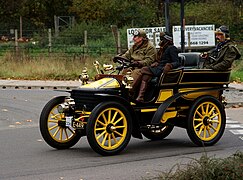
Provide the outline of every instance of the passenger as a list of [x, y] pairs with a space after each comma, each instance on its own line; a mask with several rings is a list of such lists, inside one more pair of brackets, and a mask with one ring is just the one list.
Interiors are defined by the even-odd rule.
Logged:
[[133, 82], [131, 91], [133, 95], [135, 93], [138, 88], [139, 90], [138, 96], [135, 100], [142, 102], [144, 101], [144, 95], [147, 88], [149, 82], [153, 76], [158, 77], [163, 73], [166, 73], [172, 69], [180, 66], [178, 54], [178, 50], [173, 44], [173, 38], [171, 34], [167, 33], [161, 33], [160, 38], [160, 48], [157, 54], [157, 62], [154, 63], [150, 66], [143, 67], [141, 70], [141, 75], [136, 78]]
[[203, 58], [205, 58], [205, 61], [203, 67], [207, 69], [212, 69], [218, 71], [224, 71], [230, 69], [234, 61], [235, 60], [240, 58], [241, 57], [240, 53], [238, 49], [233, 42], [233, 41], [230, 40], [229, 31], [227, 27], [223, 25], [216, 29], [215, 33], [217, 41], [219, 42], [215, 48], [207, 53], [202, 55]]
[[[150, 42], [144, 30], [139, 29], [139, 30], [135, 32], [133, 39], [134, 43], [134, 45], [121, 56], [125, 57], [127, 59], [131, 60], [132, 64], [131, 63], [132, 68], [133, 66], [132, 77], [135, 78], [139, 75], [141, 67], [148, 66], [155, 62], [156, 56], [156, 49], [154, 45]], [[125, 69], [122, 73], [122, 74], [126, 74], [126, 72], [130, 69]]]

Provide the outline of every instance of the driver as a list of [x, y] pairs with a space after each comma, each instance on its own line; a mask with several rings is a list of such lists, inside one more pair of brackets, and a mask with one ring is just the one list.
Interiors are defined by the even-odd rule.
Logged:
[[[140, 74], [140, 70], [142, 67], [151, 65], [155, 60], [156, 58], [156, 49], [154, 45], [150, 42], [147, 36], [145, 31], [141, 29], [140, 29], [136, 31], [135, 32], [133, 37], [134, 45], [121, 56], [131, 61], [131, 65], [133, 70], [132, 73], [132, 77], [135, 78]], [[128, 69], [123, 70], [122, 74], [126, 74], [127, 71], [130, 71], [129, 67]]]
[[212, 69], [218, 71], [224, 71], [230, 69], [234, 60], [238, 59], [241, 57], [240, 53], [238, 49], [230, 39], [229, 32], [228, 28], [227, 27], [223, 25], [216, 29], [215, 33], [218, 43], [215, 49], [212, 50], [207, 53], [203, 54], [202, 57], [205, 58], [204, 67], [204, 68], [208, 69]]

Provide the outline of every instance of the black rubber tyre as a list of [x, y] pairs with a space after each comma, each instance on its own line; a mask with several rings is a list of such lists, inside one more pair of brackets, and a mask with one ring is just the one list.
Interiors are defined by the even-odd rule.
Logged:
[[142, 131], [142, 134], [147, 138], [153, 141], [160, 140], [162, 140], [168, 136], [172, 131], [174, 127], [175, 126], [166, 125], [163, 127], [161, 127], [157, 129], [153, 130], [146, 131]]
[[219, 100], [212, 96], [204, 96], [199, 98], [193, 103], [193, 104], [190, 110], [188, 119], [187, 130], [188, 135], [192, 141], [194, 143], [199, 146], [209, 146], [213, 145], [219, 141], [222, 136], [224, 132], [226, 123], [226, 119], [225, 110], [223, 105]]
[[59, 96], [61, 97], [56, 97], [50, 100], [44, 107], [41, 113], [40, 118], [39, 125], [41, 134], [46, 143], [52, 147], [58, 149], [65, 149], [69, 148], [73, 146], [78, 142], [81, 137], [81, 134], [77, 134], [74, 129], [69, 128], [71, 127], [66, 127], [64, 123], [64, 125], [59, 125], [62, 124], [58, 121], [65, 121], [64, 114], [60, 114], [57, 110], [57, 106], [62, 103], [64, 102], [65, 96]]
[[103, 102], [96, 106], [92, 111], [90, 116], [88, 120], [86, 131], [88, 141], [92, 149], [99, 154], [104, 156], [113, 155], [120, 153], [126, 147], [129, 142], [131, 137], [132, 127], [131, 116], [128, 110], [121, 104], [116, 102], [111, 101], [109, 102]]

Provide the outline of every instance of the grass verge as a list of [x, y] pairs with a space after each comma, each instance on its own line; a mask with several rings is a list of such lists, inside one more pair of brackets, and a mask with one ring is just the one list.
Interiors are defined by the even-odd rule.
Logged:
[[[100, 65], [105, 64], [112, 64], [112, 55], [91, 56], [71, 56], [65, 53], [55, 53], [51, 54], [45, 53], [35, 54], [27, 53], [24, 51], [19, 51], [18, 53], [10, 52], [5, 53], [4, 55], [0, 56], [0, 79], [17, 79], [40, 80], [77, 80], [79, 74], [81, 74], [84, 67], [88, 67], [88, 73], [91, 78], [95, 76], [96, 72], [93, 62], [98, 60], [100, 63]], [[242, 56], [241, 59], [234, 62], [230, 79], [232, 81], [239, 82], [243, 82], [243, 55]], [[243, 54], [243, 45], [240, 45], [239, 48], [242, 54]]]
[[38, 80], [76, 80], [81, 73], [85, 66], [88, 68], [88, 73], [90, 77], [94, 77], [97, 73], [95, 68], [93, 62], [98, 60], [102, 66], [103, 63], [111, 63], [111, 57], [107, 56], [102, 56], [98, 58], [92, 57], [94, 58], [88, 57], [78, 57], [78, 58], [63, 56], [61, 54], [53, 56], [43, 57], [39, 56], [35, 57], [30, 57], [26, 55], [22, 55], [18, 56], [8, 53], [4, 57], [0, 58], [0, 79], [15, 79]]
[[148, 180], [242, 180], [243, 178], [243, 152], [237, 152], [232, 155], [226, 158], [220, 159], [221, 158], [209, 157], [207, 155], [203, 155], [198, 159], [194, 159], [190, 162], [185, 165], [181, 164], [179, 164], [175, 165], [172, 169], [167, 172], [162, 172], [158, 174], [158, 176], [151, 178], [145, 178]]

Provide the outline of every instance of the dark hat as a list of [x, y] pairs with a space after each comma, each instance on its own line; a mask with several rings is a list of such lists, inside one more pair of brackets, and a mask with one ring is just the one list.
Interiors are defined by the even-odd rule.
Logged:
[[173, 41], [173, 37], [172, 34], [165, 32], [161, 32], [160, 35], [160, 40], [164, 40], [163, 39], [170, 41]]
[[139, 36], [140, 37], [147, 38], [146, 32], [144, 30], [140, 29], [139, 28], [136, 32], [135, 30], [134, 36]]
[[228, 36], [229, 36], [229, 29], [225, 26], [224, 25], [220, 26], [220, 27], [216, 29], [215, 34], [222, 34]]

